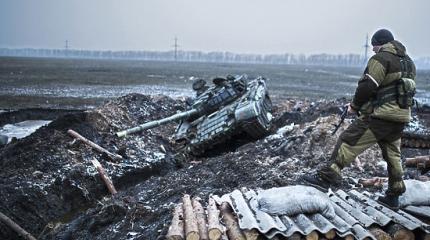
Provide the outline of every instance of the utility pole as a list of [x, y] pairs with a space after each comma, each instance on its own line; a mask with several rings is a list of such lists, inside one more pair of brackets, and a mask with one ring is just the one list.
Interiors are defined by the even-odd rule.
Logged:
[[369, 43], [368, 45], [369, 39], [369, 37], [367, 33], [366, 38], [365, 45], [363, 47], [365, 48], [364, 52], [365, 50], [364, 55], [364, 62], [367, 62], [368, 58], [368, 51], [370, 47]]
[[176, 36], [175, 35], [174, 43], [173, 48], [174, 46], [174, 61], [177, 61], [177, 53], [179, 45], [177, 44], [177, 40], [178, 40]]
[[67, 39], [65, 42], [65, 54], [66, 58], [68, 55], [68, 51], [70, 46], [69, 47], [69, 42]]

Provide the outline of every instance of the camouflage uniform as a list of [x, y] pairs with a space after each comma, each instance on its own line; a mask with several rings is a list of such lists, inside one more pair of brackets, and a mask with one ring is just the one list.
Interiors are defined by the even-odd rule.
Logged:
[[405, 47], [400, 42], [393, 40], [383, 45], [379, 51], [369, 60], [363, 75], [358, 84], [351, 107], [360, 113], [360, 117], [349, 126], [340, 136], [331, 157], [331, 165], [321, 169], [318, 173], [320, 177], [328, 182], [332, 182], [340, 179], [340, 174], [342, 169], [347, 166], [361, 153], [376, 143], [380, 146], [384, 160], [388, 163], [389, 186], [386, 195], [399, 196], [405, 191], [405, 186], [402, 179], [403, 175], [403, 171], [400, 158], [401, 154], [400, 149], [401, 141], [400, 137], [406, 123], [410, 121], [411, 115], [410, 105], [405, 106], [399, 103], [397, 98], [392, 97], [394, 91], [384, 91], [387, 89], [393, 89], [398, 87], [397, 83], [403, 78], [408, 78], [415, 87], [414, 81], [416, 73], [415, 65], [406, 53]]

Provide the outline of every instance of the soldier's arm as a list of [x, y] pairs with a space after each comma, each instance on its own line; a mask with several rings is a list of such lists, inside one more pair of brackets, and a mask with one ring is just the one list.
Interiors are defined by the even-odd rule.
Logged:
[[370, 59], [366, 68], [363, 75], [359, 81], [355, 93], [351, 107], [356, 111], [360, 109], [362, 105], [369, 101], [370, 99], [375, 93], [377, 89], [384, 79], [386, 74], [386, 68], [379, 59], [377, 54]]

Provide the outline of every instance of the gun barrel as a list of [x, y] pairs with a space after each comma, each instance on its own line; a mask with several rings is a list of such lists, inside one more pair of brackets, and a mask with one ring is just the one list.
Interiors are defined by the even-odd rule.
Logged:
[[334, 135], [340, 127], [344, 121], [346, 117], [348, 114], [348, 107], [343, 107], [342, 114], [341, 112], [341, 117], [339, 123], [335, 125], [335, 129], [332, 131], [332, 135]]
[[119, 137], [124, 137], [130, 134], [139, 132], [162, 125], [169, 122], [181, 119], [185, 119], [199, 112], [198, 111], [197, 109], [193, 109], [188, 111], [175, 114], [169, 117], [158, 120], [153, 121], [142, 124], [136, 127], [121, 131], [115, 134]]

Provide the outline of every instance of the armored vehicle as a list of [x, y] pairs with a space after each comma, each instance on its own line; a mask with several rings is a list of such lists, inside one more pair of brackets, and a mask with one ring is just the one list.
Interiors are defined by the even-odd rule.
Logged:
[[180, 120], [179, 124], [176, 130], [174, 138], [181, 152], [198, 156], [217, 145], [230, 140], [234, 140], [235, 135], [244, 134], [250, 138], [257, 139], [269, 133], [272, 121], [272, 107], [264, 77], [259, 77], [252, 80], [248, 80], [246, 75], [234, 76], [229, 75], [225, 78], [218, 77], [213, 79], [213, 85], [208, 86], [202, 78], [193, 83], [193, 88], [196, 92], [195, 98], [187, 101], [187, 108], [185, 112], [178, 113], [172, 116], [159, 120], [146, 123], [130, 129], [116, 133], [120, 137], [164, 124], [176, 120]]

